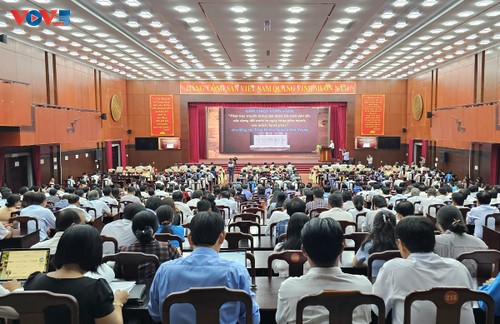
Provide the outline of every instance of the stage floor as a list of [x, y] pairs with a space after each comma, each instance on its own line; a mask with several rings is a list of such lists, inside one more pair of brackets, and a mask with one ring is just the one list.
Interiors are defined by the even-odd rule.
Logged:
[[[273, 161], [276, 164], [281, 164], [286, 165], [289, 161], [293, 164], [320, 164], [319, 156], [312, 158], [302, 158], [284, 157], [280, 158], [272, 157], [254, 157], [250, 158], [237, 156], [238, 160], [237, 159], [237, 164], [241, 166], [241, 165], [248, 164], [249, 162], [253, 165], [261, 165], [265, 162], [270, 165]], [[209, 164], [212, 162], [218, 165], [223, 165], [227, 164], [229, 159], [200, 159], [200, 163]]]

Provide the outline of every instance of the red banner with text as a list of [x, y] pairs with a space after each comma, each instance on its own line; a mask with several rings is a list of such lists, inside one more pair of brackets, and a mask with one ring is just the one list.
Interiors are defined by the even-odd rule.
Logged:
[[361, 112], [361, 135], [384, 135], [384, 126], [385, 104], [385, 95], [362, 95]]
[[356, 90], [356, 82], [204, 82], [190, 81], [188, 82], [180, 82], [180, 94], [213, 95], [311, 95], [334, 94], [355, 94]]
[[151, 129], [151, 135], [174, 136], [174, 116], [173, 99], [173, 95], [150, 95], [150, 107]]

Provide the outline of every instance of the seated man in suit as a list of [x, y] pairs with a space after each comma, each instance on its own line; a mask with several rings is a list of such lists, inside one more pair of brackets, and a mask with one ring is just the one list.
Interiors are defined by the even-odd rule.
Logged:
[[[356, 290], [369, 295], [373, 289], [370, 282], [365, 276], [348, 274], [343, 273], [339, 266], [339, 260], [344, 248], [342, 227], [334, 218], [313, 218], [305, 224], [301, 232], [302, 251], [308, 259], [311, 268], [307, 274], [300, 277], [291, 277], [283, 282], [279, 290], [276, 320], [277, 324], [296, 323], [296, 304], [303, 296], [320, 293], [324, 290]], [[329, 319], [328, 311], [324, 308], [307, 308], [303, 314], [304, 322], [309, 323], [327, 323]], [[369, 304], [354, 309], [352, 323], [371, 323], [371, 312]]]
[[[202, 287], [225, 286], [229, 288], [244, 290], [251, 296], [253, 301], [252, 314], [245, 314], [245, 310], [241, 303], [225, 303], [220, 310], [220, 323], [245, 323], [246, 316], [252, 316], [253, 323], [260, 323], [259, 307], [255, 301], [255, 295], [250, 289], [250, 277], [246, 267], [235, 262], [220, 258], [218, 254], [221, 245], [225, 240], [224, 222], [220, 214], [215, 212], [201, 212], [192, 219], [188, 238], [190, 245], [195, 247], [193, 251], [189, 256], [163, 263], [157, 271], [150, 290], [150, 301], [147, 308], [154, 322], [161, 322], [163, 300], [171, 293], [183, 291], [193, 287]], [[195, 323], [195, 312], [193, 306], [186, 304], [172, 305], [170, 323]]]
[[[473, 282], [468, 270], [462, 263], [453, 259], [440, 257], [433, 252], [435, 244], [434, 224], [428, 218], [420, 216], [407, 216], [396, 225], [396, 234], [399, 250], [403, 258], [396, 258], [386, 262], [379, 271], [376, 281], [373, 286], [373, 293], [384, 299], [386, 307], [386, 316], [392, 308], [392, 324], [402, 324], [404, 316], [404, 300], [410, 292], [427, 290], [436, 287], [461, 287], [473, 289]], [[414, 303], [412, 307], [412, 323], [434, 323], [436, 319], [436, 307], [430, 303]], [[474, 317], [470, 303], [465, 303], [462, 308], [461, 319], [461, 324], [474, 323]]]

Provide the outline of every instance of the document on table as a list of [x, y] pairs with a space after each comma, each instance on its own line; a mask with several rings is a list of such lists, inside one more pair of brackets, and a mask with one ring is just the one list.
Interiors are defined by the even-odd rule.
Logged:
[[136, 282], [134, 281], [112, 281], [110, 284], [110, 286], [114, 294], [117, 290], [125, 290], [128, 292], [130, 292], [136, 284]]

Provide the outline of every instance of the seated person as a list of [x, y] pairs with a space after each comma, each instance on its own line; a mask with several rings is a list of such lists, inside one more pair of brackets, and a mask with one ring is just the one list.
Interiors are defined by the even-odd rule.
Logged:
[[[500, 317], [500, 275], [496, 275], [498, 276], [496, 278], [492, 278], [484, 283], [484, 285], [478, 288], [478, 290], [483, 291], [487, 293], [493, 297], [495, 304], [495, 316], [496, 318]], [[481, 309], [486, 310], [486, 306], [483, 302], [479, 302], [479, 307], [480, 305]]]
[[[287, 233], [285, 241], [277, 244], [274, 249], [274, 252], [280, 252], [290, 250], [300, 250], [302, 244], [300, 234], [301, 236], [301, 231], [305, 223], [309, 222], [309, 217], [304, 213], [300, 212], [296, 212], [291, 216], [287, 226], [286, 235]], [[273, 260], [272, 267], [273, 271], [279, 273], [279, 277], [289, 277], [289, 267], [287, 262], [283, 260]], [[307, 262], [303, 265], [306, 270], [310, 268]]]
[[[172, 208], [166, 205], [162, 205], [156, 209], [156, 215], [158, 219], [159, 225], [158, 229], [156, 233], [166, 233], [173, 234], [178, 236], [182, 239], [183, 243], [185, 239], [184, 236], [184, 228], [179, 225], [172, 225], [172, 221], [174, 216], [174, 212]], [[171, 243], [174, 247], [179, 248], [179, 243], [172, 239]]]
[[[127, 246], [121, 247], [120, 252], [139, 252], [156, 255], [161, 263], [181, 257], [176, 248], [169, 242], [161, 242], [156, 240], [154, 236], [158, 229], [158, 220], [155, 214], [152, 212], [146, 210], [138, 213], [132, 218], [132, 230], [137, 239], [135, 242]], [[152, 278], [157, 270], [152, 263], [147, 263], [145, 264], [141, 264], [138, 269], [140, 278]], [[120, 266], [117, 262], [115, 266], [115, 272], [118, 272], [116, 277], [119, 277], [120, 272]]]
[[[150, 290], [150, 301], [148, 305], [149, 313], [154, 322], [161, 322], [162, 310], [162, 304], [164, 300], [170, 293], [187, 290], [192, 287], [202, 287], [225, 286], [229, 288], [244, 290], [251, 296], [253, 301], [252, 314], [245, 314], [245, 310], [240, 303], [227, 303], [222, 306], [219, 313], [221, 323], [245, 323], [246, 316], [252, 316], [253, 323], [260, 323], [259, 307], [255, 301], [255, 295], [250, 289], [250, 277], [246, 267], [235, 262], [220, 258], [218, 253], [225, 238], [224, 222], [220, 214], [213, 212], [201, 212], [192, 219], [188, 238], [190, 245], [195, 247], [193, 251], [189, 256], [163, 263], [157, 271]], [[171, 307], [170, 323], [195, 323], [195, 312], [193, 306], [186, 304], [176, 304]]]
[[414, 215], [415, 210], [414, 206], [411, 202], [407, 201], [403, 201], [401, 202], [395, 206], [396, 215], [397, 219], [398, 222], [405, 217]]
[[483, 234], [483, 225], [490, 228], [494, 228], [494, 223], [485, 224], [485, 220], [487, 215], [499, 212], [497, 207], [490, 206], [491, 198], [489, 192], [483, 191], [476, 194], [477, 201], [477, 206], [471, 209], [467, 216], [467, 224], [471, 224], [475, 225], [474, 230], [474, 235], [482, 240]]
[[[381, 210], [376, 215], [374, 219], [371, 232], [366, 238], [355, 255], [352, 263], [354, 267], [366, 267], [368, 259], [372, 253], [398, 249], [395, 236], [396, 218], [393, 214], [383, 210]], [[375, 260], [372, 265], [372, 276], [377, 277], [380, 268], [385, 262], [381, 260]]]
[[[122, 310], [123, 304], [128, 300], [128, 292], [117, 290], [114, 295], [106, 280], [89, 278], [83, 275], [88, 271], [96, 272], [102, 261], [102, 245], [98, 231], [94, 227], [86, 225], [74, 225], [67, 229], [61, 237], [54, 259], [57, 270], [46, 274], [38, 272], [32, 273], [24, 285], [24, 290], [28, 291], [35, 290], [47, 290], [55, 293], [72, 295], [78, 300], [80, 324], [116, 324], [123, 323]], [[65, 323], [69, 322], [65, 312], [60, 312], [55, 311], [47, 311], [47, 323]]]
[[[454, 206], [443, 206], [438, 210], [437, 217], [437, 227], [442, 234], [436, 236], [436, 244], [434, 250], [435, 253], [442, 257], [451, 258], [456, 259], [460, 254], [477, 250], [488, 249], [488, 246], [480, 239], [472, 235], [467, 234], [467, 228], [464, 222], [462, 214], [458, 208]], [[463, 263], [469, 270], [472, 277], [476, 276], [477, 265], [475, 261], [471, 260], [464, 260]]]
[[[277, 324], [292, 323], [296, 322], [296, 307], [298, 300], [307, 295], [319, 293], [326, 289], [341, 290], [356, 290], [369, 295], [372, 289], [371, 283], [365, 276], [348, 274], [343, 273], [339, 266], [339, 260], [344, 248], [343, 232], [339, 223], [331, 217], [325, 218], [313, 218], [305, 224], [301, 232], [302, 248], [303, 253], [308, 259], [311, 268], [307, 274], [300, 277], [290, 277], [283, 282], [279, 290], [276, 317]], [[310, 308], [303, 315], [304, 323], [329, 323], [329, 315], [326, 308]], [[354, 309], [352, 323], [358, 324], [371, 322], [371, 307], [367, 304]]]
[[[473, 282], [468, 270], [463, 264], [455, 260], [441, 257], [433, 253], [435, 243], [434, 224], [427, 217], [417, 216], [407, 216], [396, 225], [396, 235], [399, 249], [403, 258], [396, 258], [386, 262], [382, 267], [373, 286], [373, 293], [384, 300], [386, 308], [386, 316], [392, 309], [392, 324], [402, 324], [404, 316], [404, 300], [410, 292], [427, 290], [436, 287], [461, 287], [473, 289]], [[435, 305], [429, 303], [414, 303], [412, 307], [412, 323], [435, 323], [436, 317]], [[474, 323], [474, 317], [470, 303], [465, 303], [462, 308], [461, 319], [462, 324]]]

